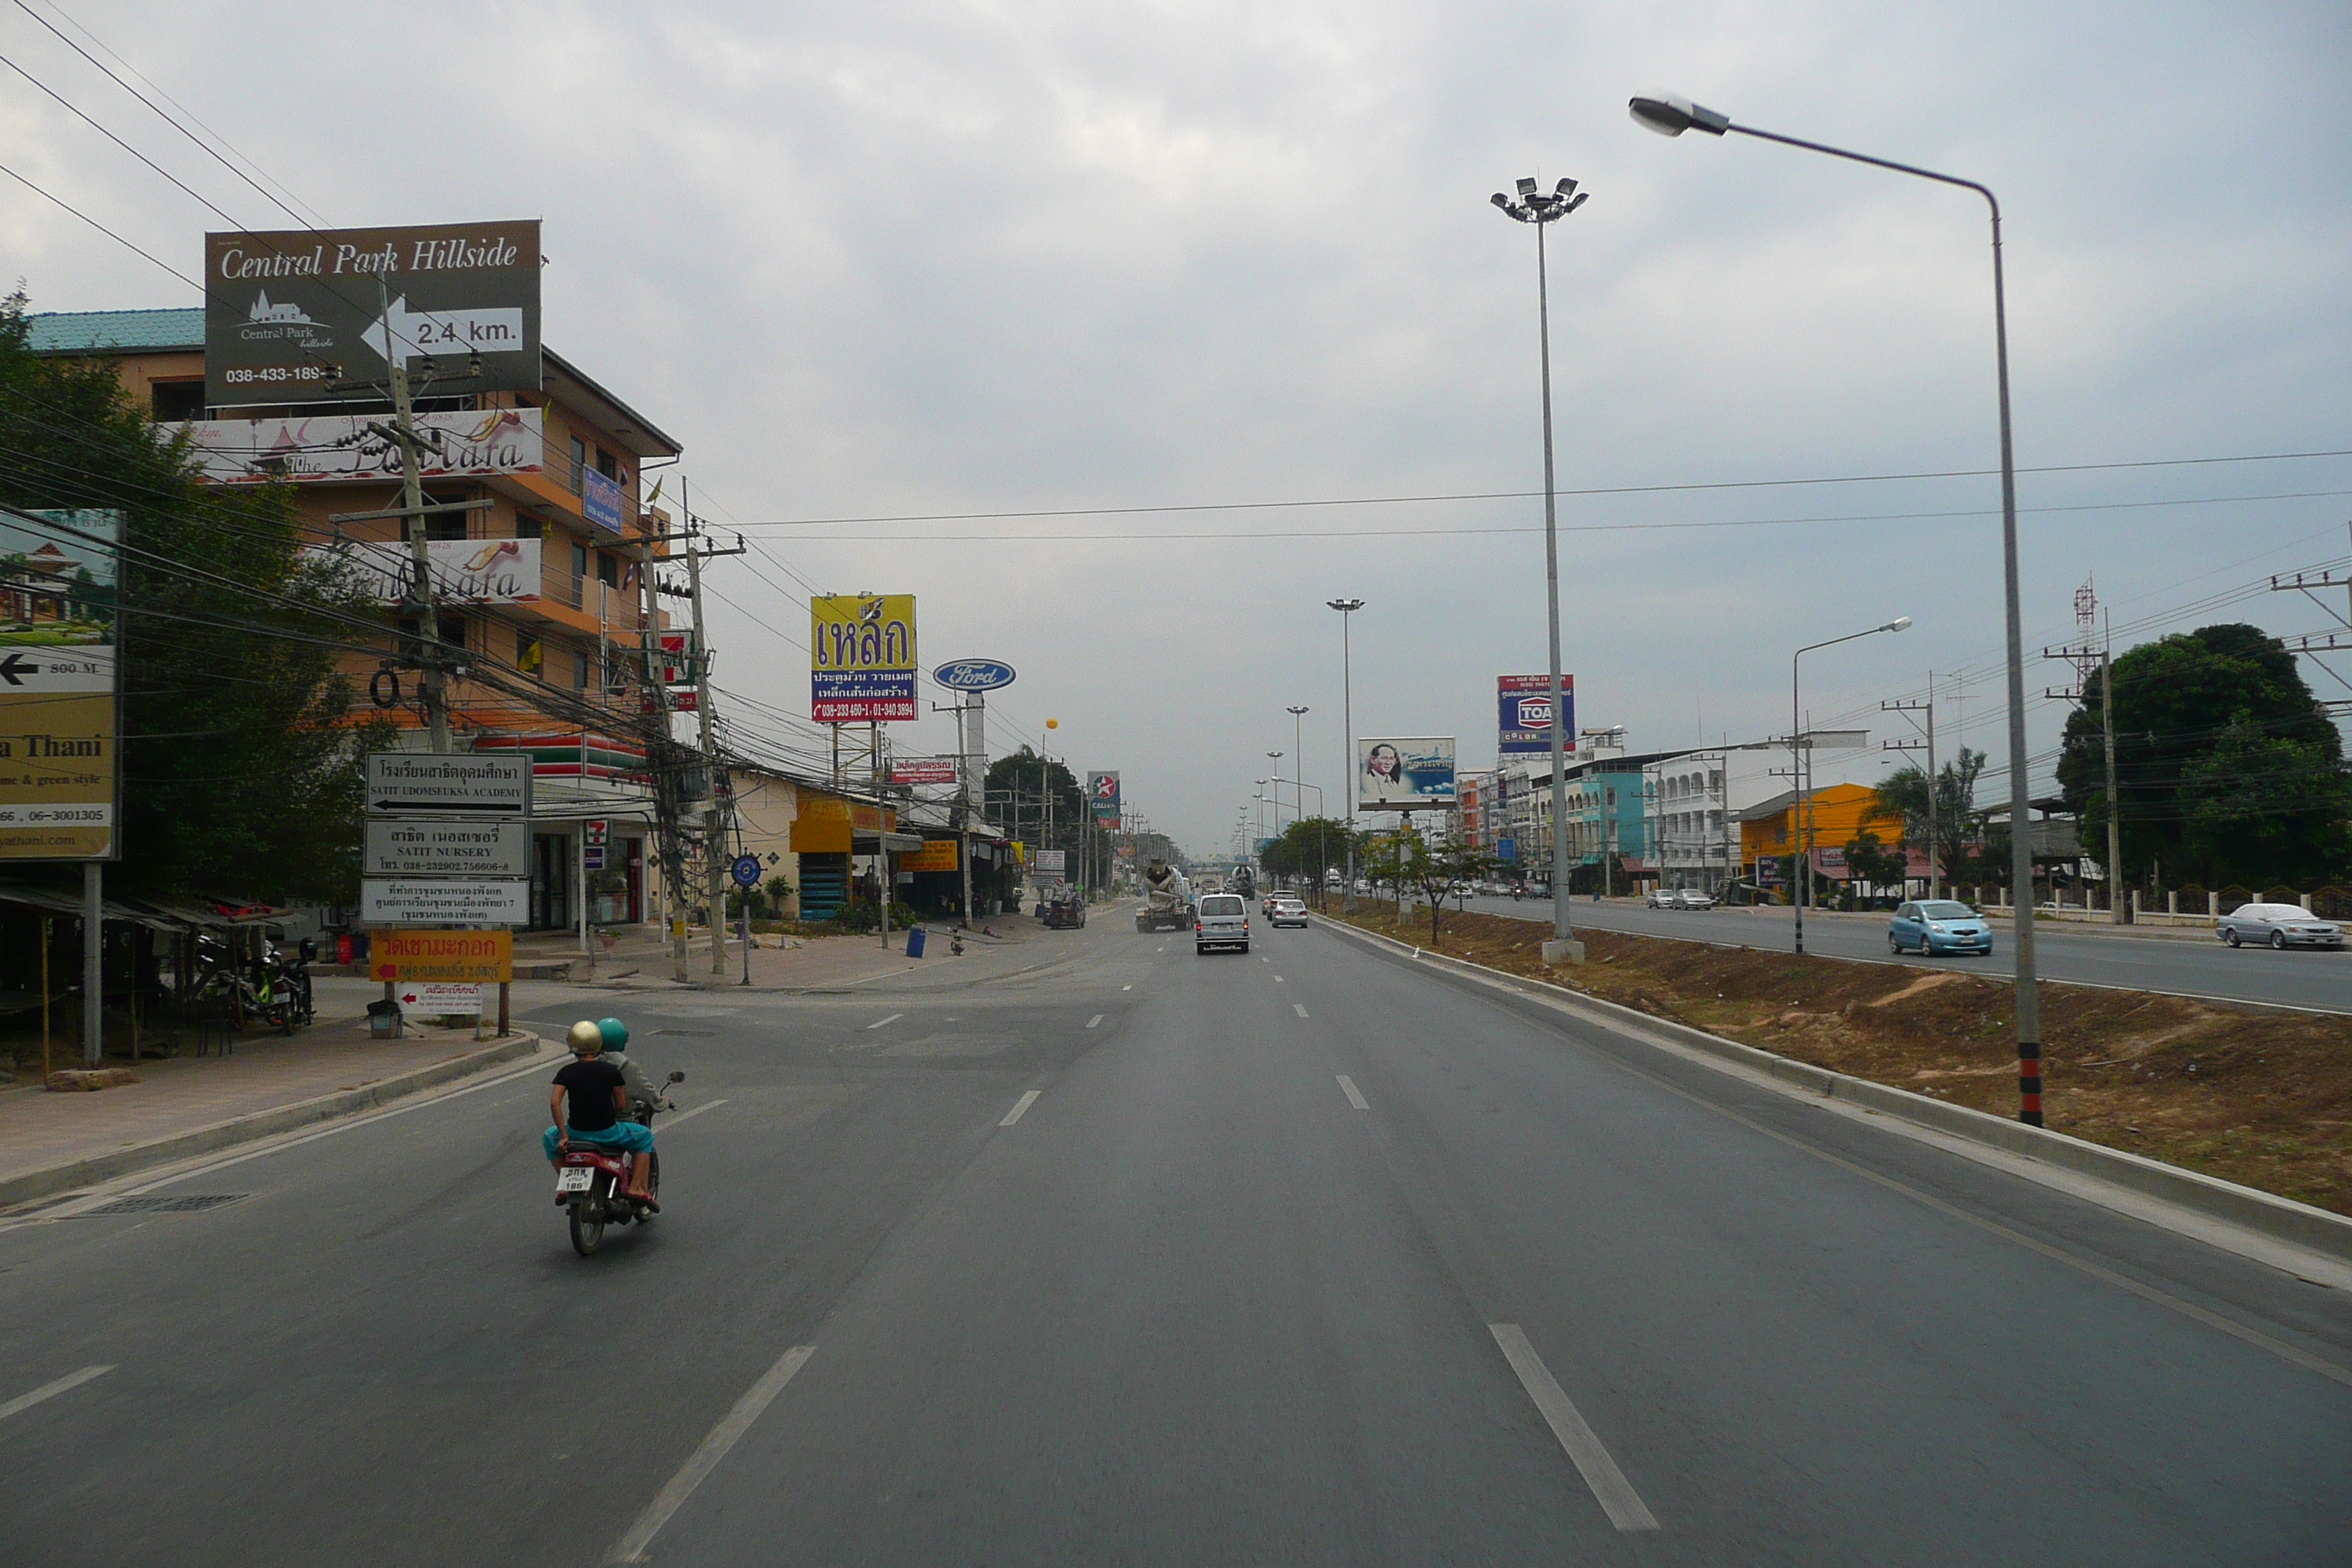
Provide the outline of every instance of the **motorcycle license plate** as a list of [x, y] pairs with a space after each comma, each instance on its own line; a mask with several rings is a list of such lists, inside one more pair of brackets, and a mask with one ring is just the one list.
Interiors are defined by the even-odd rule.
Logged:
[[558, 1193], [584, 1192], [592, 1189], [595, 1172], [591, 1166], [565, 1167], [559, 1172]]

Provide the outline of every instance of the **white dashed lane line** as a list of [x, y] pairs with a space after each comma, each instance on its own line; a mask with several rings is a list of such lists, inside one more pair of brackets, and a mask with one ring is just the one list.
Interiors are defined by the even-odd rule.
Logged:
[[1277, 973], [1272, 976], [1275, 983], [1280, 984], [1285, 983], [1284, 977]]
[[1019, 1121], [1029, 1108], [1040, 1098], [1042, 1091], [1033, 1089], [1024, 1092], [1013, 1107], [1000, 1121], [1000, 1127], [1011, 1127]]
[[1087, 1029], [1092, 1029], [1097, 1026], [1102, 1021], [1105, 1015], [1097, 1014], [1090, 1017], [1086, 1026]]
[[1656, 1531], [1660, 1526], [1601, 1441], [1548, 1370], [1518, 1324], [1490, 1324], [1490, 1331], [1529, 1395], [1614, 1526], [1621, 1532]]
[[886, 1016], [866, 1026], [868, 1030], [878, 1028], [902, 1018], [905, 1015], [901, 1013], [896, 1013]]
[[1303, 1019], [1309, 1016], [1308, 1012], [1303, 1005], [1294, 1003], [1293, 1006], [1297, 1016]]
[[103, 1375], [115, 1369], [112, 1364], [88, 1366], [0, 1405], [0, 1420], [4, 1420], [29, 1408]]
[[1349, 1074], [1337, 1075], [1337, 1080], [1352, 1107], [1360, 1111], [1369, 1111], [1369, 1104]]

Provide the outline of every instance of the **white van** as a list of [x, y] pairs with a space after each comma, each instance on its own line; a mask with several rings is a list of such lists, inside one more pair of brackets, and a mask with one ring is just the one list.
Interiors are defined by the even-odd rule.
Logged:
[[1205, 953], [1218, 946], [1233, 947], [1246, 954], [1249, 948], [1249, 927], [1246, 900], [1238, 893], [1203, 892], [1196, 901], [1196, 953]]

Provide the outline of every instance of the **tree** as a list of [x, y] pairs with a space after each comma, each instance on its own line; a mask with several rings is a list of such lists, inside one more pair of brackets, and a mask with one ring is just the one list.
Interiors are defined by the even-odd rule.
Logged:
[[2104, 746], [2105, 685], [2100, 672], [2086, 680], [2081, 707], [2068, 719], [2057, 770], [2062, 794], [2090, 843], [2103, 842], [2110, 811], [2118, 816], [2124, 867], [2155, 868], [2168, 880], [2273, 882], [2319, 878], [2344, 868], [2347, 800], [2340, 736], [2279, 640], [2249, 625], [2225, 623], [2131, 647], [2113, 660], [2118, 799], [2107, 801]]
[[1986, 753], [1962, 746], [1956, 759], [1942, 765], [1933, 783], [1935, 832], [1932, 845], [1927, 836], [1931, 781], [1918, 764], [1906, 764], [1888, 775], [1874, 789], [1876, 815], [1903, 820], [1905, 842], [1921, 846], [1948, 881], [1955, 879], [1970, 859], [1971, 847], [1981, 837], [1982, 827], [1975, 808], [1975, 788], [1986, 763]]
[[[335, 669], [336, 643], [363, 642], [377, 611], [332, 572], [304, 563], [301, 527], [283, 486], [227, 489], [203, 483], [184, 446], [163, 436], [126, 396], [106, 361], [45, 359], [29, 351], [23, 293], [0, 300], [0, 502], [24, 509], [92, 508], [121, 512], [125, 549], [119, 578], [122, 684], [122, 858], [109, 884], [129, 892], [214, 894], [355, 902], [362, 827], [362, 752], [388, 743], [389, 726], [351, 723], [355, 693]], [[86, 584], [77, 593], [101, 599], [105, 590]]]
[[1259, 862], [1270, 875], [1308, 881], [1319, 895], [1330, 869], [1346, 866], [1349, 843], [1352, 836], [1345, 820], [1307, 816], [1292, 823], [1260, 853]]
[[1844, 846], [1846, 865], [1853, 877], [1875, 887], [1899, 886], [1906, 879], [1908, 872], [1907, 858], [1899, 846], [1890, 847], [1884, 845], [1875, 832], [1865, 829]]

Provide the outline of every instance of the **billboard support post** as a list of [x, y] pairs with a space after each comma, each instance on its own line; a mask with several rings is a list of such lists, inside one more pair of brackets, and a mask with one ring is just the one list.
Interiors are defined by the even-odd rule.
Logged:
[[[443, 681], [438, 620], [433, 595], [429, 545], [423, 513], [424, 503], [418, 447], [422, 444], [414, 426], [412, 398], [403, 347], [387, 336], [387, 367], [394, 410], [394, 426], [373, 427], [390, 437], [401, 456], [403, 531], [410, 542], [415, 596], [419, 616], [420, 689], [426, 711], [430, 751], [442, 754], [453, 750], [446, 698]], [[388, 291], [380, 280], [379, 292], [384, 295], [387, 323], [390, 316]]]
[[102, 943], [102, 864], [93, 858], [84, 862], [83, 889], [83, 965], [82, 1054], [85, 1067], [95, 1068], [102, 1066], [103, 950]]

